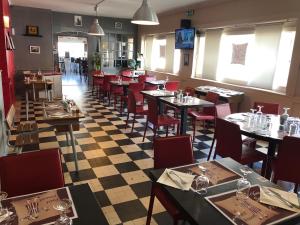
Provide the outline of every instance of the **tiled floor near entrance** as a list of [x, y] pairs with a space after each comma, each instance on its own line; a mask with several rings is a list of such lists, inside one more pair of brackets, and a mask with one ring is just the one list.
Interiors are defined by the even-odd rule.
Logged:
[[[125, 124], [126, 114], [122, 115], [92, 95], [84, 79], [80, 79], [78, 75], [64, 75], [63, 87], [64, 93], [69, 98], [73, 98], [77, 102], [85, 116], [81, 123], [80, 129], [75, 135], [77, 143], [76, 147], [78, 152], [79, 166], [80, 170], [77, 175], [75, 172], [71, 147], [67, 145], [65, 135], [54, 131], [40, 133], [40, 145], [25, 149], [26, 151], [31, 150], [61, 147], [64, 173], [66, 185], [74, 185], [82, 183], [89, 183], [91, 188], [95, 194], [109, 223], [113, 225], [118, 224], [136, 224], [144, 225], [147, 213], [151, 184], [147, 174], [153, 166], [152, 132], [148, 129], [146, 141], [142, 142], [145, 120], [143, 117], [138, 117], [134, 132], [130, 133], [130, 129], [125, 129]], [[207, 154], [210, 146], [213, 133], [212, 130], [198, 130], [194, 146], [194, 156], [196, 160], [206, 160]], [[152, 223], [164, 225], [172, 224], [172, 220], [159, 203], [155, 201]], [[43, 115], [42, 112], [41, 103], [30, 103], [30, 120], [36, 120]], [[25, 101], [20, 101], [18, 105], [21, 113], [21, 120], [25, 120]], [[45, 124], [39, 124], [39, 127], [48, 126]]]

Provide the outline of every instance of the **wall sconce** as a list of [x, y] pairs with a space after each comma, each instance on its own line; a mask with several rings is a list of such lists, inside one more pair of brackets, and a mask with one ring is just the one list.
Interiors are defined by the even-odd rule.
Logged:
[[10, 19], [9, 16], [3, 16], [4, 26], [5, 28], [9, 28], [10, 26], [9, 27], [10, 23]]

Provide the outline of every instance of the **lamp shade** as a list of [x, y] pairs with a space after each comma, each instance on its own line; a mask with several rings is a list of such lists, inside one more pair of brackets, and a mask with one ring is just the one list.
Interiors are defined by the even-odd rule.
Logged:
[[148, 3], [148, 0], [143, 0], [143, 2], [141, 6], [135, 13], [132, 20], [131, 19], [131, 23], [142, 25], [158, 25], [159, 23], [157, 16], [155, 12]]
[[100, 36], [106, 35], [105, 34], [102, 28], [99, 23], [98, 19], [95, 19], [91, 26], [90, 27], [89, 31], [88, 32], [89, 35]]

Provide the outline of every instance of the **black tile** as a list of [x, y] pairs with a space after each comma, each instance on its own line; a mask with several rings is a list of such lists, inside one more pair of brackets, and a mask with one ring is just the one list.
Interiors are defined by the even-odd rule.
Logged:
[[126, 128], [126, 124], [123, 124], [119, 125], [114, 125], [119, 129], [125, 129]]
[[119, 154], [123, 154], [125, 152], [119, 147], [113, 147], [111, 148], [107, 148], [103, 149], [104, 152], [107, 156]]
[[56, 136], [48, 136], [50, 137], [45, 137], [39, 138], [39, 142], [41, 143], [52, 142], [57, 142], [57, 140]]
[[89, 138], [92, 136], [88, 133], [77, 133], [79, 134], [74, 134], [75, 138], [79, 138], [77, 139], [84, 138]]
[[112, 175], [114, 176], [109, 176], [101, 178], [99, 178], [99, 180], [104, 189], [110, 189], [118, 187], [127, 185], [126, 181], [124, 179], [121, 175]]
[[23, 146], [22, 152], [25, 152], [39, 150], [40, 149], [39, 146], [39, 144], [30, 144], [32, 145], [27, 145]]
[[132, 140], [128, 139], [124, 139], [120, 140], [116, 140], [115, 142], [120, 146], [129, 145], [135, 144]]
[[208, 136], [204, 135], [199, 135], [195, 137], [197, 138], [197, 139], [201, 141], [209, 141], [213, 139]]
[[172, 225], [174, 224], [173, 219], [167, 212], [161, 212], [163, 213], [154, 214], [153, 217], [158, 224], [159, 225]]
[[96, 179], [97, 178], [93, 170], [91, 169], [88, 169], [84, 170], [79, 170], [77, 173], [76, 171], [70, 172], [70, 176], [71, 176], [73, 182], [83, 181], [92, 179]]
[[124, 222], [129, 221], [143, 217], [147, 215], [147, 211], [143, 205], [139, 200], [134, 200], [132, 201], [126, 202], [114, 205], [114, 208], [118, 215], [121, 221]]
[[101, 127], [106, 126], [110, 126], [114, 125], [110, 122], [98, 122], [98, 125]]
[[[69, 153], [67, 154], [63, 154], [63, 156], [65, 160], [65, 162], [70, 162], [74, 161], [74, 157], [73, 153]], [[78, 160], [82, 160], [86, 159], [85, 156], [82, 152], [77, 152], [77, 156]]]
[[87, 128], [88, 131], [91, 132], [103, 131], [104, 130], [100, 127], [93, 127], [91, 128]]
[[145, 143], [141, 143], [137, 144], [142, 150], [146, 150], [153, 149], [153, 143], [151, 142], [147, 142]]
[[104, 191], [98, 191], [100, 192], [96, 192], [94, 193], [96, 198], [98, 201], [101, 207], [105, 207], [111, 205], [111, 203], [109, 199]]
[[142, 151], [139, 151], [135, 152], [127, 153], [129, 157], [133, 160], [138, 160], [143, 159], [150, 158], [147, 154]]
[[201, 150], [210, 148], [210, 145], [207, 145], [207, 144], [203, 142], [199, 142], [196, 147], [197, 149]]
[[93, 167], [98, 167], [103, 166], [110, 165], [112, 164], [108, 157], [96, 157], [98, 158], [88, 159], [88, 160], [92, 168]]
[[139, 183], [131, 185], [132, 190], [133, 190], [138, 197], [138, 198], [142, 198], [145, 197], [150, 196], [151, 192], [151, 188], [152, 184], [149, 180], [148, 182]]
[[194, 151], [193, 154], [194, 158], [196, 159], [200, 159], [207, 158], [208, 155], [205, 153], [199, 150], [198, 151]]
[[138, 132], [132, 132], [134, 133], [129, 133], [125, 135], [129, 138], [133, 138], [142, 137], [144, 136]]
[[95, 120], [91, 119], [89, 120], [83, 120], [82, 122], [83, 124], [92, 123], [96, 123]]
[[125, 162], [127, 163], [122, 163], [114, 165], [120, 173], [124, 173], [140, 170], [138, 166], [133, 162]]
[[96, 142], [101, 142], [110, 141], [113, 139], [109, 136], [102, 136], [98, 137], [94, 137], [94, 138]]
[[123, 134], [121, 133], [123, 132], [117, 129], [115, 130], [110, 130], [105, 132], [109, 135]]
[[82, 150], [82, 151], [86, 151], [100, 149], [100, 146], [96, 143], [91, 143], [93, 144], [88, 144], [80, 145], [80, 146]]

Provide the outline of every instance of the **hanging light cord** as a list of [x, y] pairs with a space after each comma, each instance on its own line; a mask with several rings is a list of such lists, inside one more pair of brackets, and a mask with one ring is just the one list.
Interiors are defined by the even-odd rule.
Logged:
[[101, 1], [96, 4], [94, 10], [95, 8], [96, 14], [96, 18], [98, 15], [97, 16], [99, 5], [105, 1], [106, 0], [103, 0]]

